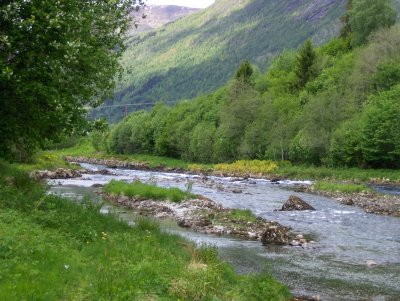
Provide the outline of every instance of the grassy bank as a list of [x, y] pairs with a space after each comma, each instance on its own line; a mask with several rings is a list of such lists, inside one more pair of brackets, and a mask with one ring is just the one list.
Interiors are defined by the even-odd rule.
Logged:
[[99, 207], [88, 201], [79, 204], [54, 196], [46, 195], [42, 187], [28, 178], [26, 173], [0, 161], [0, 300], [195, 300], [286, 300], [290, 297], [288, 290], [268, 275], [250, 276], [238, 276], [230, 266], [218, 260], [215, 249], [211, 248], [196, 249], [192, 244], [179, 237], [161, 232], [156, 224], [147, 220], [138, 220], [135, 226], [131, 227], [112, 216], [99, 214]]
[[[61, 158], [65, 156], [73, 156], [77, 157], [79, 156], [95, 158], [111, 159], [111, 158], [125, 161], [136, 162], [143, 162], [147, 163], [150, 167], [154, 168], [163, 167], [176, 169], [189, 170], [191, 163], [182, 160], [166, 157], [155, 156], [143, 154], [134, 154], [130, 155], [122, 154], [108, 154], [104, 152], [99, 152], [94, 149], [89, 139], [85, 140], [81, 140], [78, 144], [73, 147], [45, 152]], [[206, 169], [212, 167], [212, 165], [199, 164], [200, 167]]]
[[370, 188], [363, 184], [341, 183], [326, 182], [322, 181], [318, 181], [313, 185], [313, 189], [321, 191], [333, 192], [350, 193], [359, 193], [363, 192], [368, 193], [372, 193], [372, 191]]
[[125, 182], [112, 180], [111, 182], [104, 186], [103, 191], [110, 194], [120, 195], [124, 195], [128, 197], [157, 200], [166, 201], [166, 200], [178, 203], [186, 199], [192, 198], [196, 197], [194, 195], [188, 192], [185, 192], [177, 188], [165, 188], [159, 187], [155, 185], [147, 184], [143, 183], [138, 180], [132, 183], [127, 183]]

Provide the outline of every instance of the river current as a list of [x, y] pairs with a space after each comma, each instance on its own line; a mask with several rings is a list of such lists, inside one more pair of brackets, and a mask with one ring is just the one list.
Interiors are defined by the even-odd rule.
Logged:
[[[361, 208], [342, 205], [331, 199], [310, 194], [293, 192], [297, 184], [307, 185], [311, 182], [282, 181], [277, 184], [266, 180], [213, 177], [206, 178], [193, 175], [120, 169], [109, 169], [114, 175], [85, 174], [82, 178], [49, 181], [50, 192], [77, 199], [88, 196], [95, 201], [101, 201], [91, 186], [95, 184], [105, 184], [113, 179], [131, 181], [138, 179], [165, 187], [191, 188], [193, 193], [203, 195], [229, 208], [251, 209], [256, 215], [275, 221], [292, 228], [294, 232], [310, 235], [315, 242], [308, 248], [272, 246], [264, 247], [257, 241], [247, 241], [232, 237], [207, 235], [180, 228], [172, 221], [161, 221], [161, 226], [164, 230], [181, 235], [199, 244], [208, 244], [217, 247], [219, 254], [222, 259], [231, 263], [239, 273], [253, 273], [267, 269], [277, 278], [289, 286], [293, 293], [297, 295], [319, 296], [321, 300], [351, 300], [392, 301], [400, 300], [400, 218], [367, 214]], [[290, 195], [297, 195], [314, 207], [316, 211], [281, 212], [273, 210], [280, 209]], [[105, 203], [102, 208], [103, 214], [112, 211], [129, 222], [134, 222], [136, 216], [132, 211]], [[105, 166], [81, 164], [85, 169], [100, 170]], [[393, 188], [393, 193], [400, 193]]]

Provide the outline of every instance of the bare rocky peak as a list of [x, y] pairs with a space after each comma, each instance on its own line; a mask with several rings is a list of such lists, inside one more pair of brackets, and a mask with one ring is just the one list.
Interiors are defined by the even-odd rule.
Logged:
[[[174, 21], [183, 17], [190, 15], [199, 11], [200, 9], [196, 8], [192, 8], [172, 5], [148, 5], [143, 8], [141, 8], [138, 12], [134, 13], [134, 17], [138, 24], [137, 29], [133, 28], [131, 32], [132, 34], [145, 32], [159, 28], [166, 24]], [[145, 16], [145, 18], [142, 17]]]

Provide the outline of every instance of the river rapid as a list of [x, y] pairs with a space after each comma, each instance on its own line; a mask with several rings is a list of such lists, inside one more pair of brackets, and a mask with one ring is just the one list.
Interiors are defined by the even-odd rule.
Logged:
[[[331, 199], [310, 194], [293, 192], [297, 184], [307, 185], [309, 182], [282, 181], [277, 184], [266, 180], [213, 177], [203, 177], [184, 174], [120, 169], [108, 169], [115, 175], [84, 174], [82, 178], [55, 180], [49, 180], [49, 192], [79, 199], [86, 195], [95, 201], [102, 201], [94, 191], [93, 184], [105, 184], [113, 179], [131, 181], [138, 179], [165, 187], [178, 187], [184, 190], [190, 185], [193, 193], [202, 195], [231, 208], [250, 209], [257, 215], [293, 228], [293, 231], [310, 235], [315, 242], [308, 248], [281, 246], [262, 246], [259, 241], [248, 241], [233, 237], [208, 235], [181, 228], [171, 221], [161, 221], [161, 227], [166, 231], [178, 234], [199, 244], [208, 244], [216, 247], [222, 259], [231, 263], [239, 273], [250, 273], [268, 270], [277, 278], [289, 286], [295, 295], [319, 296], [321, 300], [356, 300], [393, 301], [400, 300], [400, 218], [368, 214], [360, 208], [342, 205]], [[297, 195], [314, 207], [316, 211], [281, 212], [273, 210], [280, 209], [290, 195]], [[134, 223], [136, 216], [132, 211], [105, 203], [101, 209], [103, 213], [114, 212], [129, 222]], [[91, 170], [102, 170], [105, 166], [81, 164], [83, 168]], [[394, 189], [393, 193], [400, 193]]]

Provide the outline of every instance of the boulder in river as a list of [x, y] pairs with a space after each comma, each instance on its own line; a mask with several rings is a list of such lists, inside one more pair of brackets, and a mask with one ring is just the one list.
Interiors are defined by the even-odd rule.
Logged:
[[316, 210], [312, 206], [307, 203], [300, 198], [296, 196], [293, 195], [289, 197], [289, 198], [286, 202], [282, 207], [281, 211], [289, 211], [308, 210]]
[[284, 227], [276, 225], [275, 226], [271, 226], [266, 229], [262, 235], [261, 240], [264, 245], [272, 244], [281, 245], [288, 245], [293, 239], [288, 233], [288, 229]]

